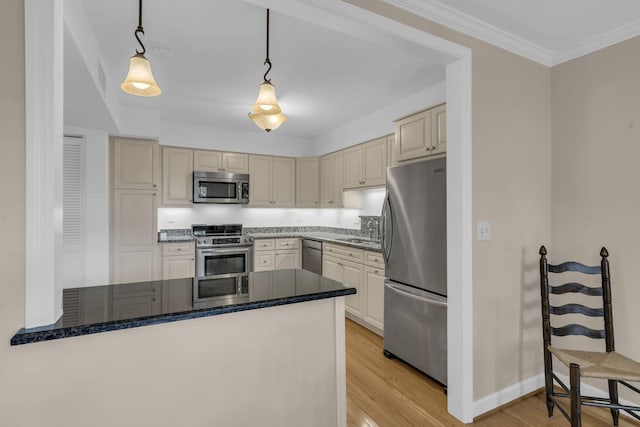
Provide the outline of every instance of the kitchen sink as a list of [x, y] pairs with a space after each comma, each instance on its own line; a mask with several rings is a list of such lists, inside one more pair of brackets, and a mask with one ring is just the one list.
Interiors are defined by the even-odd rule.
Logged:
[[366, 240], [358, 238], [339, 238], [341, 239], [336, 239], [336, 240], [344, 242], [353, 243], [361, 245], [374, 246], [379, 245], [380, 243], [376, 241]]

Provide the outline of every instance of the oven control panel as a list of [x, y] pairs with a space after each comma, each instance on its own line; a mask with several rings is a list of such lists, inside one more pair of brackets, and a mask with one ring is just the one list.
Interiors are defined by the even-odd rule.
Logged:
[[198, 247], [204, 247], [202, 246], [212, 247], [225, 246], [229, 246], [252, 245], [254, 240], [253, 237], [247, 236], [226, 236], [224, 237], [198, 237], [196, 241]]

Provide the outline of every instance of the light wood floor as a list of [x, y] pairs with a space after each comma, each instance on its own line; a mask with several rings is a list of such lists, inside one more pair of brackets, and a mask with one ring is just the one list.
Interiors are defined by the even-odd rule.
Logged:
[[[346, 326], [347, 409], [348, 427], [439, 426], [464, 426], [446, 411], [447, 397], [443, 392], [442, 387], [418, 371], [395, 359], [388, 359], [383, 356], [382, 338], [357, 324], [347, 319]], [[471, 425], [485, 427], [512, 427], [516, 426], [531, 427], [569, 427], [569, 423], [558, 411], [552, 419], [548, 418], [543, 394], [540, 393], [515, 403], [489, 416], [482, 417]], [[612, 426], [609, 410], [583, 407], [583, 427]], [[620, 416], [620, 426], [640, 426], [640, 424]]]

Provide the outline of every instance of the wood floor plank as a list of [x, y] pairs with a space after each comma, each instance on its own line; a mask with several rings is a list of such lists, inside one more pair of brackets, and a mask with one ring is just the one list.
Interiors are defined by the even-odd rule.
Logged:
[[[388, 359], [383, 356], [383, 341], [381, 337], [352, 321], [347, 319], [346, 324], [347, 411], [347, 424], [351, 427], [454, 427], [465, 426], [447, 412], [447, 397], [443, 392], [443, 387], [415, 369], [396, 359]], [[544, 393], [538, 393], [508, 406], [469, 425], [484, 427], [569, 427], [569, 423], [557, 410], [553, 418], [547, 417]], [[583, 407], [583, 427], [599, 427], [612, 426], [610, 413], [607, 409]], [[621, 416], [620, 427], [639, 427], [640, 423]]]

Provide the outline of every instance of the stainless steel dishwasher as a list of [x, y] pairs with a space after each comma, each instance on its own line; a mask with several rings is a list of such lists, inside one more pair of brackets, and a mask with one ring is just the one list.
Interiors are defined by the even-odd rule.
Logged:
[[302, 238], [302, 268], [304, 269], [322, 275], [322, 243], [319, 241], [306, 238]]

